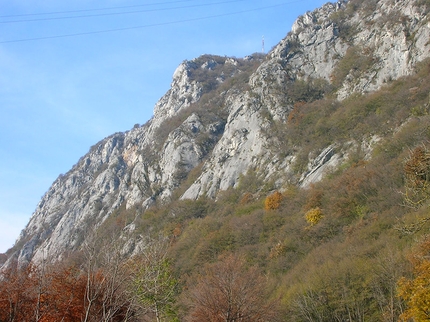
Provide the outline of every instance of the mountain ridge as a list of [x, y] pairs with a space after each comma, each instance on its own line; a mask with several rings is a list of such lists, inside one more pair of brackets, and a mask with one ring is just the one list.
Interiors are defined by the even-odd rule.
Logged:
[[[253, 170], [259, 178], [273, 182], [277, 190], [292, 184], [307, 188], [345, 161], [355, 146], [366, 146], [369, 155], [380, 138], [376, 135], [343, 143], [333, 142], [314, 151], [303, 151], [297, 146], [285, 146], [281, 139], [271, 135], [279, 124], [288, 124], [301, 102], [331, 96], [340, 101], [346, 100], [356, 93], [367, 93], [375, 91], [394, 80], [412, 73], [417, 63], [430, 56], [430, 24], [426, 5], [416, 1], [343, 1], [327, 4], [298, 18], [287, 36], [265, 56], [255, 54], [241, 59], [207, 55], [180, 64], [174, 73], [170, 90], [155, 104], [153, 117], [145, 124], [123, 133], [116, 133], [95, 144], [70, 171], [58, 178], [43, 197], [15, 245], [8, 253], [9, 261], [16, 258], [22, 265], [30, 261], [39, 262], [45, 259], [60, 260], [68, 253], [79, 249], [91, 227], [100, 225], [120, 209], [131, 209], [137, 206], [143, 211], [158, 203], [167, 203], [175, 198], [196, 200], [202, 197], [217, 198], [219, 192], [238, 187], [241, 178]], [[298, 161], [304, 154], [306, 159], [298, 172]], [[127, 227], [128, 232], [135, 229], [132, 218]]]

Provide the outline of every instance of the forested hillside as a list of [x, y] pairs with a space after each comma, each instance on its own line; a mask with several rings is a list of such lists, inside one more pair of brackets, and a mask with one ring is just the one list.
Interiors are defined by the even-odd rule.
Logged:
[[118, 133], [95, 145], [71, 171], [58, 179], [39, 205], [28, 226], [8, 255], [0, 283], [0, 321], [400, 321], [426, 321], [430, 319], [430, 114], [429, 1], [352, 0], [327, 5], [298, 19], [287, 37], [265, 57], [257, 54], [241, 59], [206, 55], [182, 64], [174, 74], [171, 90], [157, 104], [152, 121], [127, 133]]

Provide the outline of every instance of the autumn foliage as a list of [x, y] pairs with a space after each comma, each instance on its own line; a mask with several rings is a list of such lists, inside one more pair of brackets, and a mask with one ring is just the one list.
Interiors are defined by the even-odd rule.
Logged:
[[430, 321], [430, 240], [430, 236], [427, 236], [419, 245], [418, 249], [410, 255], [410, 261], [413, 267], [413, 278], [407, 278], [404, 277], [400, 279], [398, 289], [399, 296], [406, 302], [407, 308], [401, 316], [403, 321], [408, 321], [411, 319], [414, 321]]
[[164, 317], [174, 316], [168, 312], [174, 302], [174, 297], [177, 283], [174, 277], [166, 253], [168, 244], [166, 239], [148, 240], [146, 249], [141, 251], [139, 255], [128, 259], [124, 258], [120, 252], [121, 244], [107, 243], [98, 248], [99, 235], [94, 232], [95, 240], [85, 244], [81, 253], [77, 254], [76, 258], [62, 262], [30, 264], [21, 268], [16, 264], [3, 269], [0, 273], [0, 322], [25, 321], [32, 321], [48, 322], [54, 321], [75, 322], [94, 322], [145, 321], [149, 320], [164, 321]]
[[[280, 143], [280, 151], [287, 157], [300, 150], [299, 157], [291, 166], [304, 171], [317, 154], [333, 142], [338, 142], [335, 152], [343, 155], [341, 165], [336, 169], [331, 169], [323, 179], [304, 189], [294, 185], [283, 187], [261, 180], [256, 171], [244, 175], [238, 187], [219, 194], [216, 201], [202, 196], [197, 201], [181, 200], [156, 205], [144, 211], [140, 205], [114, 212], [118, 216], [103, 223], [93, 245], [83, 245], [85, 259], [74, 265], [9, 267], [0, 272], [0, 321], [187, 321], [191, 322], [246, 321], [391, 321], [430, 321], [430, 238], [422, 238], [430, 229], [428, 206], [430, 199], [430, 117], [429, 112], [430, 66], [427, 61], [425, 79], [405, 78], [379, 92], [368, 95], [357, 95], [343, 101], [331, 100], [296, 104], [287, 124], [279, 123], [278, 132], [269, 133]], [[119, 247], [106, 238], [104, 228], [110, 220], [118, 222], [121, 230], [127, 221], [134, 217], [135, 230], [126, 245]], [[161, 233], [172, 238], [167, 248], [146, 245], [148, 235]], [[142, 252], [132, 259], [120, 255], [136, 241], [136, 252]], [[416, 240], [423, 240], [407, 261], [405, 255]], [[409, 117], [415, 107], [422, 109], [426, 113]], [[291, 183], [299, 182], [302, 171], [291, 176]], [[417, 100], [408, 99], [412, 85]], [[273, 287], [267, 289], [268, 281], [273, 282]], [[278, 304], [283, 314], [277, 314]]]
[[190, 289], [189, 299], [191, 307], [186, 321], [193, 322], [224, 322], [245, 321], [249, 322], [270, 321], [276, 321], [276, 311], [275, 302], [267, 300], [267, 295], [266, 280], [255, 267], [247, 268], [244, 260], [232, 255], [230, 255], [220, 261], [206, 266], [203, 272], [197, 279], [197, 283]]
[[272, 194], [266, 197], [265, 202], [265, 209], [268, 210], [275, 210], [279, 208], [281, 204], [283, 197], [281, 193], [277, 191]]
[[[130, 308], [130, 302], [125, 302], [121, 305], [114, 308], [114, 312], [108, 313], [113, 307], [112, 301], [118, 294], [111, 294], [106, 282], [109, 278], [100, 270], [90, 276], [91, 284], [85, 274], [71, 266], [67, 267], [55, 267], [51, 266], [39, 267], [30, 264], [25, 268], [19, 269], [16, 265], [7, 269], [2, 272], [0, 286], [0, 321], [39, 321], [43, 322], [56, 321], [72, 322], [77, 321], [123, 321]], [[89, 302], [89, 295], [96, 287], [99, 291]], [[106, 300], [109, 295], [109, 301]]]
[[306, 212], [305, 217], [306, 220], [308, 224], [309, 224], [312, 226], [316, 225], [322, 218], [323, 216], [323, 214], [320, 208], [319, 207], [315, 207]]
[[72, 269], [59, 269], [55, 271], [43, 272], [37, 267], [33, 265], [29, 265], [25, 268], [19, 270], [16, 265], [7, 269], [2, 272], [2, 280], [0, 284], [0, 321], [78, 321], [84, 309], [84, 304], [82, 300], [84, 296], [85, 283], [79, 277], [74, 275]]
[[419, 206], [430, 197], [430, 151], [424, 146], [420, 146], [411, 151], [404, 165], [404, 169], [406, 185], [406, 189], [405, 193], [407, 204], [414, 206]]

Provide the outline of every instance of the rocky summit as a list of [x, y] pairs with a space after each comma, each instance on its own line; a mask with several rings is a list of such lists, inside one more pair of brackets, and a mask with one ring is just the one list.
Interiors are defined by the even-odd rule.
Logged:
[[124, 133], [116, 133], [95, 144], [67, 173], [58, 177], [43, 197], [15, 245], [8, 253], [8, 262], [15, 258], [20, 263], [39, 262], [47, 258], [54, 262], [79, 249], [90, 235], [90, 231], [122, 212], [129, 211], [129, 218], [121, 235], [131, 239], [125, 251], [132, 253], [143, 238], [134, 232], [140, 229], [134, 219], [155, 205], [167, 205], [175, 200], [197, 200], [203, 196], [217, 201], [221, 192], [238, 187], [242, 178], [251, 173], [262, 181], [272, 183], [272, 190], [282, 191], [291, 185], [304, 190], [319, 181], [341, 165], [360, 147], [365, 159], [369, 159], [383, 137], [381, 133], [371, 133], [342, 140], [328, 138], [319, 146], [308, 150], [278, 134], [295, 122], [299, 106], [329, 97], [335, 105], [353, 98], [378, 91], [396, 80], [414, 73], [418, 64], [430, 57], [430, 23], [426, 1], [413, 0], [381, 0], [377, 1], [342, 1], [327, 4], [312, 12], [305, 13], [295, 21], [289, 33], [267, 55], [255, 54], [242, 58], [234, 58], [206, 55], [181, 63], [173, 74], [171, 87], [155, 106], [153, 116], [146, 124], [137, 126]]

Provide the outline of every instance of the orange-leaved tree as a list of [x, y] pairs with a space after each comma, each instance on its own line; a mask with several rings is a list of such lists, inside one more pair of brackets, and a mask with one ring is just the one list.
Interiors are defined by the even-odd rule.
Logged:
[[268, 210], [275, 210], [279, 208], [281, 204], [283, 197], [281, 193], [277, 191], [272, 194], [266, 197], [265, 202], [265, 209]]
[[19, 268], [17, 262], [2, 270], [0, 274], [0, 321], [28, 321], [35, 318], [38, 315], [36, 290], [37, 288], [37, 280], [32, 273], [36, 269], [31, 264], [24, 268]]

